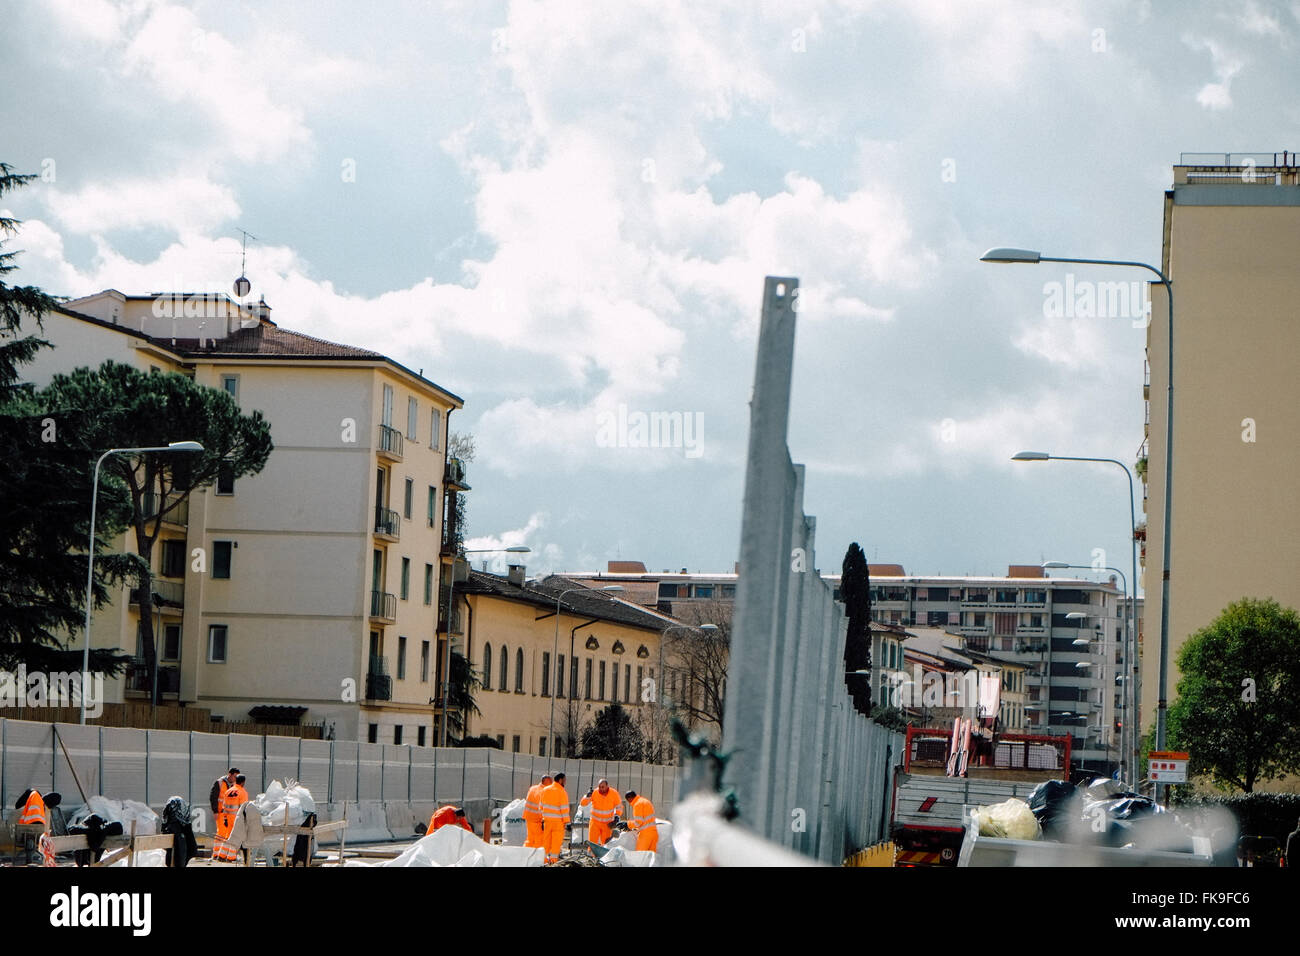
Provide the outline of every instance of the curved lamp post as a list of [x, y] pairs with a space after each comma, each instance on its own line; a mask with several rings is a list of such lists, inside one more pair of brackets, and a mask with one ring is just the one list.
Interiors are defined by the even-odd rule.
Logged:
[[[1165, 288], [1168, 303], [1167, 358], [1167, 414], [1165, 426], [1165, 450], [1160, 634], [1156, 746], [1163, 751], [1166, 741], [1166, 723], [1167, 701], [1166, 692], [1169, 633], [1169, 598], [1171, 571], [1171, 519], [1174, 392], [1173, 380], [1174, 366], [1173, 359], [1174, 307], [1171, 281], [1161, 270], [1149, 264], [1136, 261], [1065, 257], [1047, 257], [1036, 251], [1003, 247], [989, 249], [980, 259], [985, 262], [1035, 264], [1041, 262], [1118, 266], [1144, 269], [1156, 275]], [[1162, 785], [1157, 784], [1156, 795], [1158, 800], [1162, 791]]]
[[[158, 452], [203, 452], [203, 446], [195, 441], [180, 441], [161, 446], [110, 449], [101, 455], [96, 462], [93, 475], [92, 490], [92, 505], [90, 518], [87, 591], [85, 617], [82, 682], [81, 693], [80, 724], [84, 725], [86, 721], [86, 683], [89, 678], [89, 657], [91, 620], [93, 600], [93, 581], [94, 547], [98, 477], [102, 463], [107, 457], [117, 454], [134, 454]], [[141, 603], [141, 613], [147, 613], [143, 599]]]
[[[557, 659], [558, 649], [558, 636], [561, 601], [566, 594], [575, 592], [586, 591], [592, 593], [616, 594], [625, 591], [624, 587], [620, 585], [609, 585], [596, 589], [585, 587], [575, 587], [566, 589], [557, 596], [556, 603], [556, 615], [552, 657], [550, 662], [553, 667]], [[554, 741], [554, 706], [557, 688], [551, 686], [549, 695], [551, 699], [548, 735], [549, 744], [553, 749]], [[549, 684], [549, 673], [547, 679]]]

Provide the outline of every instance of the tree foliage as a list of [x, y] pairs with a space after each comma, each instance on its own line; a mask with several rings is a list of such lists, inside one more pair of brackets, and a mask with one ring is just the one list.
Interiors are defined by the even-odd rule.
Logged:
[[619, 703], [612, 703], [597, 713], [591, 725], [584, 729], [582, 733], [580, 758], [631, 761], [640, 761], [643, 757], [643, 743], [641, 733], [626, 710]]
[[451, 708], [447, 714], [449, 741], [454, 745], [471, 746], [467, 744], [456, 743], [464, 732], [469, 714], [480, 715], [481, 711], [476, 702], [475, 693], [483, 685], [477, 671], [467, 657], [453, 648], [450, 652], [450, 665], [448, 687]]
[[[85, 426], [84, 416], [66, 421], [61, 433], [59, 423], [45, 414], [31, 385], [21, 381], [21, 368], [49, 344], [36, 336], [22, 334], [25, 319], [42, 326], [44, 313], [58, 305], [55, 299], [35, 287], [10, 285], [3, 278], [16, 271], [16, 252], [3, 249], [4, 242], [14, 234], [19, 223], [14, 218], [0, 217], [0, 504], [0, 670], [24, 665], [31, 670], [68, 671], [81, 669], [82, 653], [65, 651], [65, 639], [79, 632], [84, 622], [92, 464], [75, 444], [60, 438]], [[104, 554], [105, 540], [97, 540], [92, 602], [97, 608], [109, 599], [109, 588], [137, 569], [127, 557]], [[111, 488], [102, 493], [99, 525], [108, 539], [121, 532], [127, 519], [126, 498]], [[127, 656], [100, 649], [90, 655], [91, 670], [115, 675], [125, 666]], [[15, 174], [10, 166], [0, 162], [0, 197], [35, 177]]]
[[[128, 529], [134, 534], [136, 581], [142, 595], [152, 595], [152, 553], [165, 519], [177, 511], [193, 490], [213, 485], [221, 474], [234, 479], [260, 472], [273, 449], [269, 426], [259, 410], [243, 415], [233, 397], [222, 390], [202, 386], [183, 374], [148, 373], [108, 360], [97, 370], [82, 368], [55, 376], [47, 387], [36, 394], [35, 401], [57, 425], [60, 439], [93, 463], [106, 449], [118, 447], [160, 447], [176, 441], [197, 440], [205, 449], [199, 453], [166, 452], [105, 457], [101, 470], [101, 487], [125, 494], [129, 505]], [[141, 613], [140, 622], [145, 666], [152, 672], [156, 657], [152, 614]]]
[[871, 669], [870, 586], [868, 563], [860, 546], [854, 541], [847, 550], [842, 565], [840, 584], [840, 597], [846, 608], [847, 628], [844, 656], [845, 680], [856, 709], [864, 715], [872, 712], [872, 689], [870, 676], [854, 673]]
[[1252, 792], [1256, 783], [1300, 771], [1300, 616], [1294, 609], [1281, 607], [1275, 600], [1244, 599], [1229, 605], [1214, 622], [1192, 635], [1179, 651], [1178, 666], [1181, 673], [1176, 699], [1168, 711], [1169, 739], [1173, 746], [1191, 753], [1190, 772], [1209, 775], [1217, 783]]
[[685, 602], [678, 606], [678, 617], [683, 623], [696, 627], [711, 623], [717, 630], [705, 631], [674, 628], [664, 638], [664, 672], [658, 692], [670, 715], [678, 718], [692, 731], [704, 733], [716, 742], [722, 740], [733, 609], [732, 603], [720, 601]]

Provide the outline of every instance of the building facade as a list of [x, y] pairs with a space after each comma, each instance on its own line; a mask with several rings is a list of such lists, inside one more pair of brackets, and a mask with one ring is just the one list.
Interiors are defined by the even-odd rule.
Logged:
[[[1177, 652], [1189, 636], [1212, 622], [1231, 601], [1272, 597], [1285, 606], [1300, 608], [1300, 503], [1294, 493], [1294, 477], [1300, 469], [1300, 383], [1293, 366], [1300, 342], [1296, 309], [1300, 285], [1293, 254], [1300, 240], [1300, 175], [1294, 154], [1183, 154], [1164, 202], [1162, 267], [1174, 290], [1174, 408], [1172, 524], [1168, 619], [1168, 701], [1174, 701], [1178, 681]], [[1142, 384], [1148, 405], [1147, 441], [1139, 452], [1147, 517], [1143, 555], [1147, 621], [1142, 650], [1142, 728], [1153, 726], [1159, 697], [1158, 662], [1162, 605], [1169, 326], [1167, 301], [1160, 283], [1152, 283], [1152, 320], [1147, 331], [1148, 380]]]
[[[435, 628], [442, 556], [448, 419], [462, 400], [382, 354], [328, 342], [278, 327], [264, 303], [249, 308], [222, 296], [127, 296], [109, 289], [46, 315], [42, 336], [54, 344], [25, 369], [30, 381], [44, 386], [54, 374], [112, 359], [144, 370], [187, 375], [200, 384], [227, 391], [245, 412], [258, 408], [270, 425], [274, 449], [263, 472], [195, 492], [164, 528], [152, 559], [157, 603], [160, 701], [201, 705], [228, 719], [324, 722], [337, 738], [420, 744], [432, 743]], [[127, 589], [93, 617], [92, 643], [138, 656], [139, 596]], [[135, 666], [125, 680], [108, 682], [109, 700], [148, 699], [151, 679]]]

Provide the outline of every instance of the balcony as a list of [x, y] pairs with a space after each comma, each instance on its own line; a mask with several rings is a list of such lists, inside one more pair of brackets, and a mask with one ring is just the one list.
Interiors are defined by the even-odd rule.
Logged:
[[379, 429], [379, 439], [376, 451], [380, 457], [393, 462], [400, 462], [403, 457], [404, 438], [400, 431], [389, 426], [380, 424]]
[[189, 497], [176, 494], [169, 494], [163, 500], [156, 493], [147, 493], [142, 496], [141, 506], [147, 521], [156, 517], [160, 510], [159, 503], [161, 499], [164, 503], [164, 508], [171, 508], [162, 519], [162, 524], [182, 528], [188, 526], [189, 514]]
[[466, 491], [471, 490], [465, 479], [465, 468], [464, 463], [461, 459], [452, 457], [447, 459], [444, 475], [444, 483], [447, 491]]
[[1016, 628], [1016, 637], [1026, 637], [1047, 636], [1049, 629], [1045, 626], [1039, 626], [1021, 625]]
[[[152, 672], [148, 667], [144, 658], [134, 658], [127, 666], [125, 690], [130, 693], [150, 694], [152, 683]], [[165, 697], [178, 697], [180, 689], [180, 673], [178, 665], [160, 663], [157, 668], [157, 691], [159, 700]]]
[[400, 516], [397, 511], [380, 506], [376, 506], [375, 515], [374, 534], [381, 539], [391, 542], [398, 542], [400, 535]]
[[368, 672], [366, 676], [365, 699], [376, 701], [387, 701], [392, 699], [392, 678], [388, 675], [386, 658], [381, 655], [370, 655]]
[[[184, 607], [184, 582], [165, 581], [154, 577], [152, 584], [154, 599], [150, 604], [154, 607], [164, 609], [179, 609]], [[139, 606], [142, 589], [137, 587], [130, 590], [129, 602]]]
[[396, 623], [396, 596], [390, 592], [376, 591], [371, 591], [369, 615], [372, 622], [383, 623]]

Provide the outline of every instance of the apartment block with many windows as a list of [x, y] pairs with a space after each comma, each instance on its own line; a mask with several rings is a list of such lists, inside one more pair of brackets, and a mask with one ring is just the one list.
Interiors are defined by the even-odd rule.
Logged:
[[[128, 296], [109, 290], [79, 299], [46, 316], [43, 337], [55, 344], [25, 369], [36, 385], [78, 366], [96, 367], [109, 357], [144, 370], [179, 373], [230, 393], [244, 410], [260, 409], [270, 425], [274, 450], [261, 474], [236, 479], [224, 475], [213, 487], [191, 494], [187, 509], [166, 526], [153, 558], [157, 579], [161, 700], [203, 706], [228, 719], [325, 722], [338, 738], [431, 744], [434, 723], [432, 662], [441, 567], [448, 417], [463, 400], [386, 356], [279, 328], [265, 303], [246, 308], [224, 296]], [[95, 614], [92, 643], [137, 654], [139, 597], [124, 590], [117, 601]], [[110, 682], [110, 700], [148, 699], [149, 679], [135, 668], [127, 680]], [[196, 548], [205, 556], [196, 571]]]

